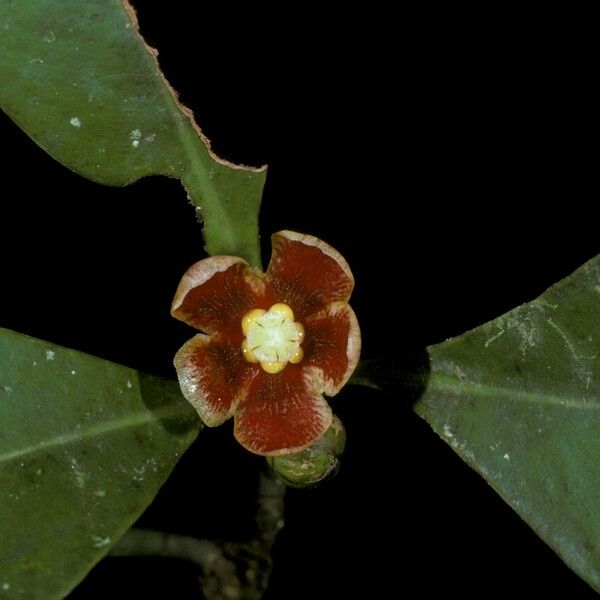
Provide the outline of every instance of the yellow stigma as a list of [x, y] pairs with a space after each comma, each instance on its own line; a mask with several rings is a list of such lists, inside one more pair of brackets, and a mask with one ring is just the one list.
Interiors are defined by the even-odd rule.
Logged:
[[265, 372], [272, 374], [281, 372], [289, 362], [295, 364], [300, 362], [303, 357], [303, 351], [300, 345], [304, 338], [304, 327], [299, 323], [294, 321], [294, 315], [292, 309], [285, 303], [276, 303], [267, 311], [260, 309], [253, 309], [244, 315], [241, 322], [242, 330], [246, 338], [242, 344], [242, 352], [248, 362], [259, 363]]

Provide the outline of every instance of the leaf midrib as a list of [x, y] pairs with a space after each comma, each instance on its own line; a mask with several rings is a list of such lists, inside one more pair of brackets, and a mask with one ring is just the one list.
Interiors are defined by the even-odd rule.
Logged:
[[105, 433], [109, 433], [128, 428], [133, 428], [183, 414], [185, 411], [183, 406], [168, 406], [152, 411], [133, 413], [125, 415], [118, 419], [97, 424], [88, 429], [62, 435], [23, 448], [10, 451], [0, 455], [0, 464], [14, 460], [49, 448], [83, 442], [85, 440]]
[[454, 393], [465, 393], [485, 398], [492, 398], [505, 397], [509, 400], [513, 400], [530, 404], [551, 405], [582, 410], [600, 410], [600, 404], [596, 397], [590, 400], [562, 397], [554, 395], [514, 389], [501, 386], [461, 380], [458, 376], [435, 370], [431, 375], [428, 387], [437, 387], [440, 391]]

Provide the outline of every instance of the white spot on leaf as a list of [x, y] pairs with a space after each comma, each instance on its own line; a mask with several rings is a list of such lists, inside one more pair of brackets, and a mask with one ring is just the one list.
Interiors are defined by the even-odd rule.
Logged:
[[101, 548], [106, 546], [110, 544], [111, 540], [111, 538], [107, 536], [103, 537], [105, 536], [92, 535], [91, 538], [93, 547], [97, 548]]
[[139, 146], [141, 137], [142, 137], [142, 133], [141, 130], [136, 128], [132, 130], [129, 136], [132, 141], [131, 143], [134, 148], [136, 148]]
[[79, 128], [81, 127], [81, 120], [77, 117], [72, 117], [70, 120], [70, 124], [74, 127]]
[[85, 485], [87, 477], [80, 467], [78, 462], [75, 458], [71, 458], [71, 468], [75, 476], [76, 483], [79, 488], [83, 488]]
[[484, 341], [484, 348], [486, 349], [494, 342], [500, 338], [504, 334], [505, 330], [501, 327], [496, 333]]
[[461, 443], [456, 439], [454, 434], [448, 424], [444, 424], [443, 429], [443, 434], [447, 439], [449, 444], [455, 449], [459, 448], [464, 451], [466, 444], [465, 443]]

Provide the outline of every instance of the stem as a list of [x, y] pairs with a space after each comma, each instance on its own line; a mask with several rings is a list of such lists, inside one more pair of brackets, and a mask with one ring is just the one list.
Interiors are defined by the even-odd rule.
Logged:
[[387, 392], [395, 392], [399, 391], [408, 392], [412, 395], [419, 394], [426, 386], [429, 375], [429, 358], [426, 352], [409, 356], [381, 359], [373, 359], [360, 361], [353, 375], [349, 380], [350, 384], [366, 387]]
[[169, 533], [140, 529], [130, 529], [118, 542], [111, 552], [111, 556], [157, 556], [187, 560], [196, 564], [202, 569], [201, 581], [203, 595], [208, 600], [260, 600], [266, 590], [272, 567], [271, 551], [277, 536], [284, 524], [283, 520], [285, 485], [270, 472], [260, 475], [256, 519], [256, 535], [254, 539], [244, 542], [220, 542], [205, 540]]
[[184, 559], [195, 563], [207, 571], [223, 560], [222, 551], [215, 542], [174, 534], [151, 530], [132, 528], [123, 535], [116, 546], [111, 551], [111, 556], [158, 556]]

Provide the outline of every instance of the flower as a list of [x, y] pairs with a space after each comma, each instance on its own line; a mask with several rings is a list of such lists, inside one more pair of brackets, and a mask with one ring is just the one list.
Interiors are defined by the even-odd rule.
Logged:
[[216, 256], [199, 261], [184, 274], [173, 301], [172, 315], [202, 332], [187, 342], [177, 353], [174, 361], [183, 394], [196, 409], [207, 426], [218, 426], [234, 415], [234, 435], [243, 446], [254, 453], [273, 456], [293, 453], [305, 449], [326, 432], [332, 423], [332, 412], [322, 393], [332, 396], [339, 392], [356, 367], [360, 351], [360, 330], [354, 313], [347, 303], [355, 282], [347, 262], [336, 250], [316, 237], [283, 230], [272, 236], [272, 259], [265, 274], [253, 268], [240, 257]]

